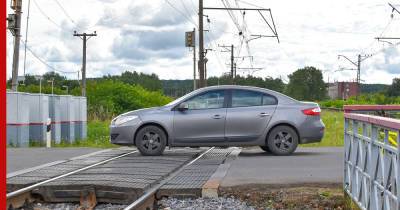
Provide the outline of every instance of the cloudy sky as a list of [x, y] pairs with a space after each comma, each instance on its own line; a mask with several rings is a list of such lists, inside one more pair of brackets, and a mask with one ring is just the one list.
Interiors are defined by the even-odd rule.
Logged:
[[[256, 67], [263, 69], [252, 74], [259, 76], [280, 77], [287, 82], [287, 75], [304, 66], [314, 66], [324, 71], [324, 81], [350, 81], [356, 78], [355, 70], [337, 71], [355, 67], [343, 58], [338, 59], [339, 53], [355, 61], [358, 53], [374, 55], [362, 62], [362, 80], [366, 83], [391, 83], [392, 79], [400, 76], [400, 53], [398, 43], [388, 44], [373, 40], [377, 36], [400, 37], [400, 15], [396, 13], [391, 17], [392, 12], [386, 0], [338, 0], [334, 1], [308, 0], [301, 1], [277, 0], [205, 0], [205, 7], [222, 7], [227, 4], [232, 7], [271, 8], [280, 40], [279, 44], [275, 38], [261, 38], [248, 41], [251, 34], [272, 35], [271, 31], [258, 12], [248, 11], [244, 14], [238, 10], [230, 14], [226, 11], [205, 11], [206, 47], [213, 50], [208, 52], [208, 76], [219, 76], [229, 71], [230, 54], [217, 46], [234, 44], [236, 61], [238, 68]], [[27, 74], [36, 75], [54, 70], [63, 71], [68, 78], [76, 79], [81, 66], [82, 48], [82, 40], [73, 36], [73, 31], [84, 32], [97, 31], [98, 36], [88, 40], [87, 77], [97, 77], [107, 74], [118, 74], [127, 70], [158, 74], [161, 79], [192, 79], [193, 71], [192, 52], [184, 46], [184, 32], [197, 27], [197, 0], [31, 0], [28, 41], [25, 70]], [[7, 32], [7, 77], [11, 76], [13, 40], [11, 33]], [[26, 40], [25, 32], [28, 0], [23, 0], [22, 40]], [[21, 45], [20, 64], [20, 75], [24, 74], [24, 45]], [[400, 8], [400, 0], [393, 0], [391, 3]], [[248, 70], [238, 69], [238, 74], [248, 74]], [[269, 13], [262, 13], [270, 23]], [[13, 13], [10, 8], [7, 13]]]

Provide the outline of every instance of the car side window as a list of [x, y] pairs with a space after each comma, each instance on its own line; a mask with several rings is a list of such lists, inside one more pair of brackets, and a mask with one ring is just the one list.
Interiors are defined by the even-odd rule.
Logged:
[[224, 107], [225, 91], [223, 90], [217, 90], [215, 91], [209, 91], [205, 93], [203, 93], [188, 100], [186, 102], [188, 105], [188, 109], [190, 110], [203, 109], [209, 109], [222, 108]]
[[276, 105], [277, 103], [277, 99], [274, 97], [270, 95], [264, 94], [263, 97], [262, 103], [264, 106], [267, 105]]
[[232, 107], [240, 107], [257, 106], [261, 106], [262, 104], [263, 94], [259, 92], [254, 91], [240, 90], [233, 90], [232, 93]]

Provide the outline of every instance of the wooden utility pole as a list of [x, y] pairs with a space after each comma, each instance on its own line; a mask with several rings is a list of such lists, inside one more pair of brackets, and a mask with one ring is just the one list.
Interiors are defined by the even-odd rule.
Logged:
[[231, 80], [232, 80], [231, 82], [233, 85], [234, 81], [234, 46], [232, 43], [231, 48]]
[[361, 72], [361, 56], [359, 53], [357, 60], [357, 84], [358, 88], [357, 95], [358, 96], [360, 91], [361, 85], [360, 86], [361, 82], [361, 74], [360, 76]]
[[11, 7], [14, 11], [14, 14], [10, 14], [7, 19], [8, 23], [8, 29], [10, 30], [14, 37], [14, 50], [13, 55], [12, 74], [12, 91], [17, 91], [18, 83], [18, 78], [19, 58], [20, 38], [21, 38], [20, 33], [21, 26], [22, 0], [12, 0], [11, 3]]
[[205, 79], [205, 73], [204, 48], [204, 38], [203, 19], [203, 0], [199, 0], [199, 14], [198, 12], [199, 18], [199, 60], [198, 64], [199, 72], [199, 88], [205, 87], [206, 86]]
[[75, 31], [74, 32], [74, 36], [80, 37], [83, 41], [83, 49], [82, 66], [82, 84], [81, 86], [82, 96], [86, 97], [86, 56], [87, 40], [94, 36], [98, 36], [97, 35], [95, 30], [94, 33], [89, 34], [85, 33], [82, 33], [80, 34]]
[[[193, 45], [193, 89], [195, 90], [197, 89], [196, 78], [196, 70], [197, 72], [196, 64], [197, 60], [196, 62], [196, 40], [194, 36], [193, 39], [194, 37], [193, 42], [194, 42]], [[195, 27], [193, 30], [193, 34], [195, 37], [196, 32]]]

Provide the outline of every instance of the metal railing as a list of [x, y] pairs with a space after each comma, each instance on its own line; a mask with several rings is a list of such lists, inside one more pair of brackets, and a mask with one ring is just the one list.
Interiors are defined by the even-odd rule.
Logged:
[[374, 115], [400, 119], [400, 105], [345, 105], [342, 110], [346, 113], [356, 113]]
[[[361, 209], [385, 210], [400, 209], [400, 147], [399, 143], [400, 139], [400, 120], [386, 117], [347, 112], [345, 113], [344, 140], [345, 155], [344, 164], [344, 190]], [[356, 111], [363, 111], [359, 109]]]

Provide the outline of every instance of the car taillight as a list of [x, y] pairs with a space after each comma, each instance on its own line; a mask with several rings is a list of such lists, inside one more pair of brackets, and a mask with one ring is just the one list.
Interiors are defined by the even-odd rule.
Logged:
[[320, 115], [321, 111], [322, 110], [318, 107], [314, 107], [316, 108], [312, 108], [303, 110], [302, 111], [305, 115], [316, 116]]

